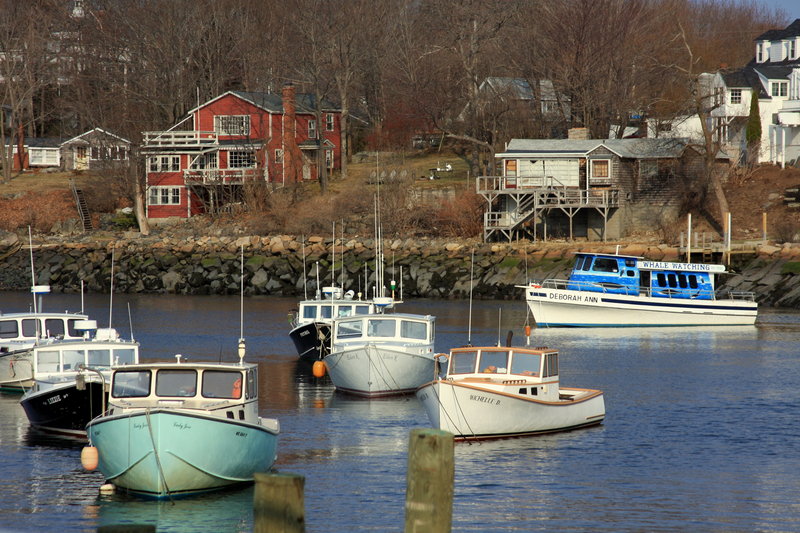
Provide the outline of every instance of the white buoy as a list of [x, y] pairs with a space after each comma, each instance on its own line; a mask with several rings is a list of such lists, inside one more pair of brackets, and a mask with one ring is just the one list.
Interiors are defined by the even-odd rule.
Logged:
[[114, 484], [108, 483], [104, 483], [106, 484], [101, 485], [99, 490], [100, 494], [110, 494], [114, 493], [116, 488]]

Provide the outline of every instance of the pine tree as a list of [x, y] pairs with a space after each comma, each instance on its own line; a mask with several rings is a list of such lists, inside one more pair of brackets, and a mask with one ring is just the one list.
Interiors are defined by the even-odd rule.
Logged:
[[760, 143], [762, 131], [759, 108], [758, 95], [757, 89], [753, 89], [751, 94], [750, 111], [745, 134], [750, 163], [756, 163], [760, 149]]

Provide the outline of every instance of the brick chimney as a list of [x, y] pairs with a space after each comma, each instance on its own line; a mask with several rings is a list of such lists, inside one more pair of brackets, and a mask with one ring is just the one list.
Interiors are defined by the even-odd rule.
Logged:
[[299, 169], [298, 167], [301, 163], [298, 152], [296, 132], [296, 91], [293, 84], [288, 83], [283, 86], [282, 93], [283, 119], [283, 158], [284, 176], [289, 181], [298, 181]]

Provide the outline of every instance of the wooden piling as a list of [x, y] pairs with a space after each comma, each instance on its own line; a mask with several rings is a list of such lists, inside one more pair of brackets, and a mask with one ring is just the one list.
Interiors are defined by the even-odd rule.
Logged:
[[443, 533], [451, 531], [454, 475], [454, 442], [452, 433], [433, 429], [415, 429], [410, 432], [408, 460], [407, 487], [405, 509], [405, 533]]
[[304, 500], [304, 477], [299, 475], [272, 473], [255, 473], [254, 505], [254, 533], [305, 533]]

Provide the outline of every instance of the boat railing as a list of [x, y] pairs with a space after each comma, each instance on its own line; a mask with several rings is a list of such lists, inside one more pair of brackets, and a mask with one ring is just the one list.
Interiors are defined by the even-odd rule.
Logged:
[[544, 288], [611, 294], [616, 294], [644, 296], [662, 298], [713, 300], [729, 299], [738, 300], [755, 301], [755, 293], [747, 291], [716, 291], [704, 289], [676, 288], [657, 288], [621, 285], [610, 282], [600, 282], [580, 281], [564, 279], [546, 279], [539, 285]]

